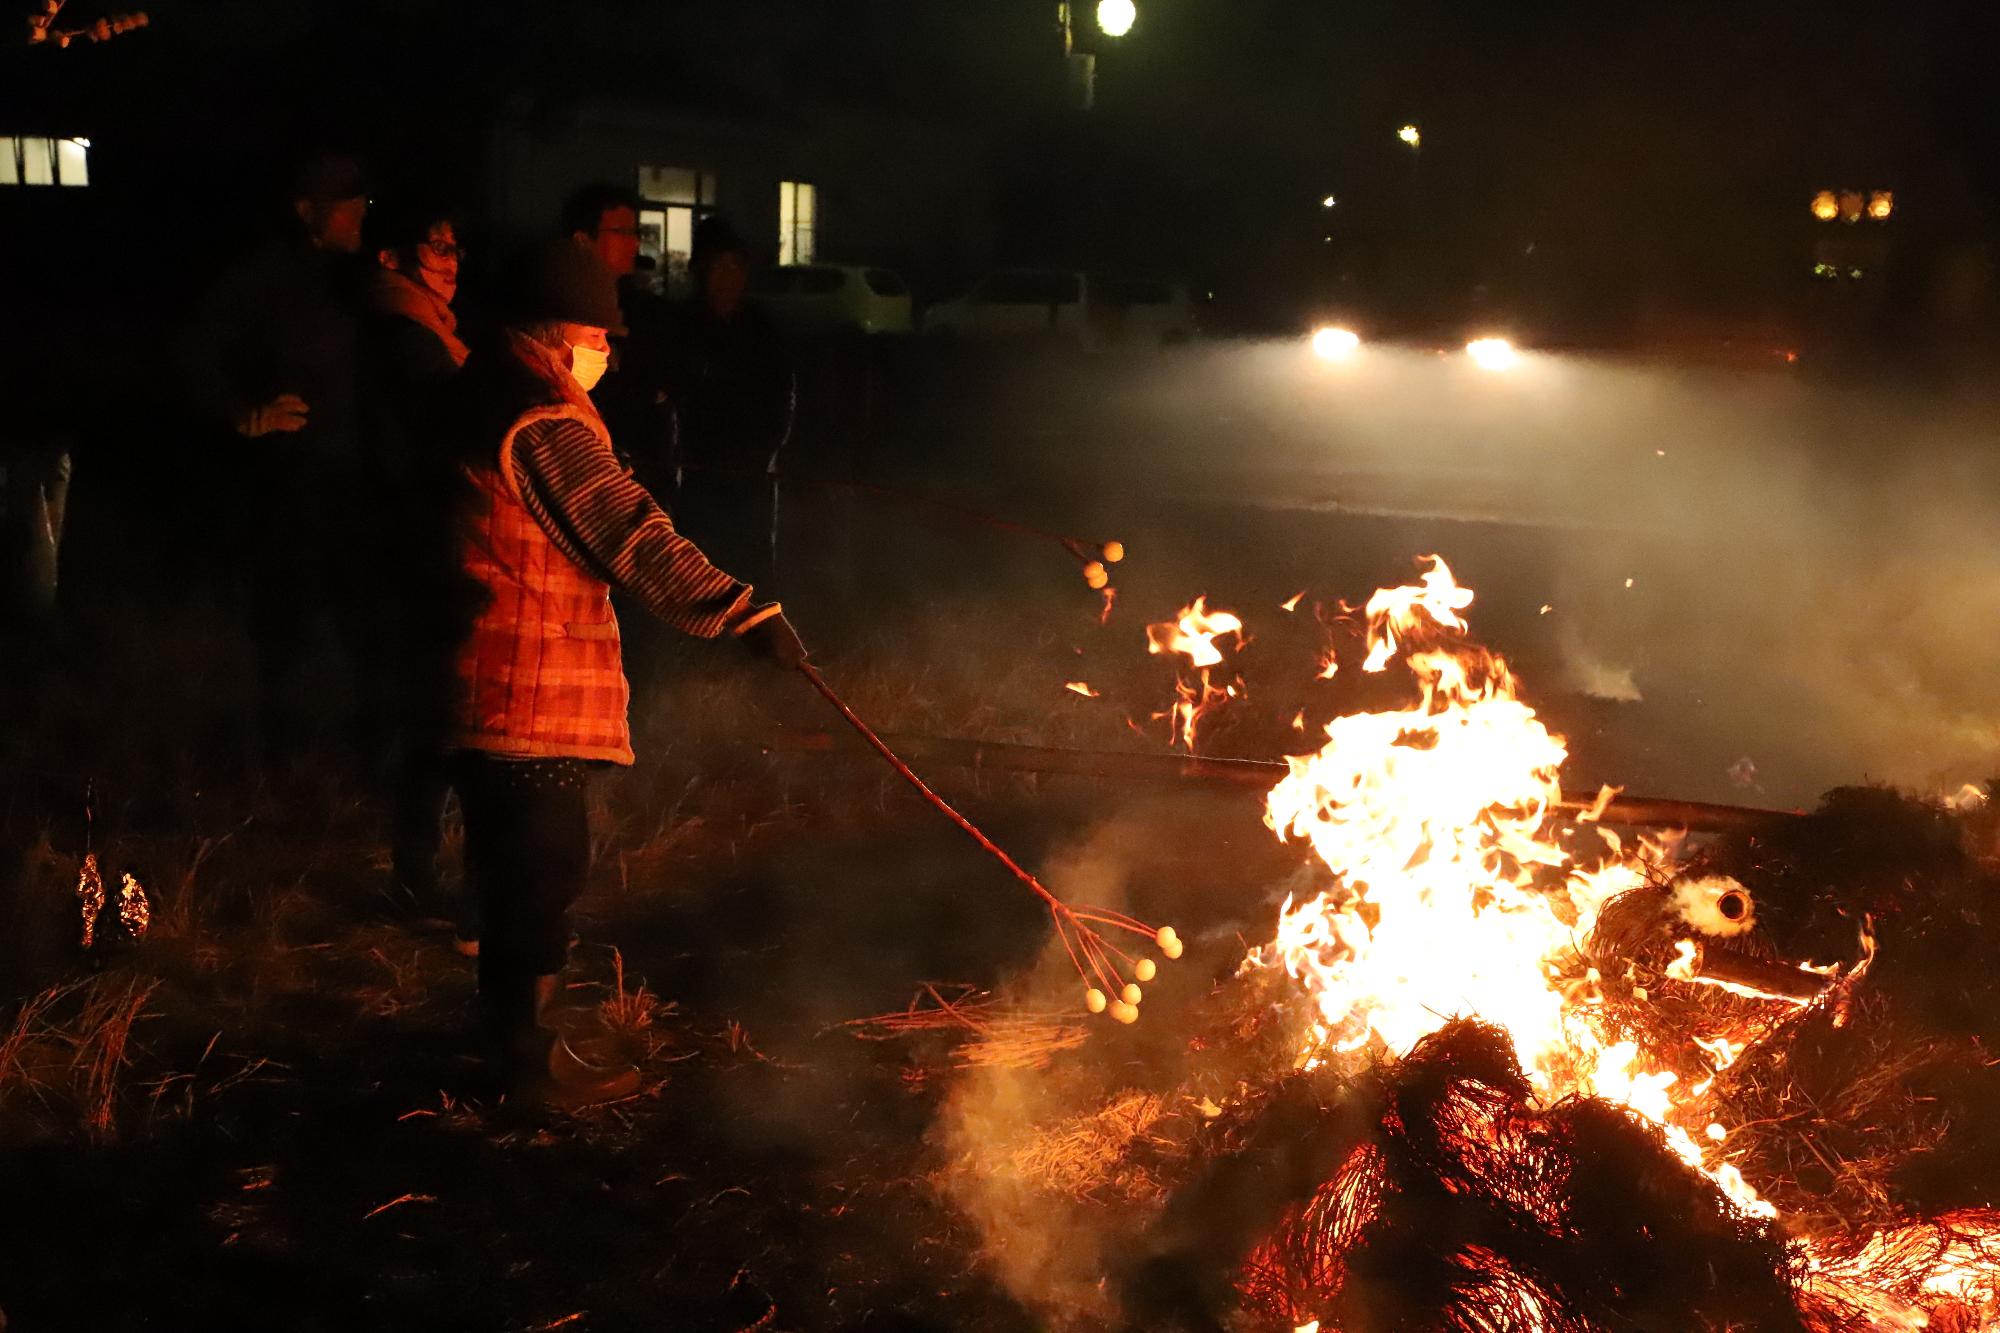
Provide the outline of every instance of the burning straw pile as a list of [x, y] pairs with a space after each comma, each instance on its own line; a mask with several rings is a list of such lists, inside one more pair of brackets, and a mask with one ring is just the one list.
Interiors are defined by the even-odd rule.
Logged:
[[[1979, 1330], [2000, 1326], [2000, 1013], [1992, 970], [1964, 964], [2000, 944], [1994, 883], [1962, 846], [1960, 822], [1927, 803], [1871, 790], [1834, 792], [1818, 814], [1701, 851], [1685, 872], [1731, 870], [1757, 906], [1757, 927], [1727, 940], [1730, 953], [1771, 964], [1833, 942], [1881, 909], [1874, 941], [1847, 934], [1849, 974], [1807, 1005], [1673, 975], [1672, 886], [1642, 885], [1605, 913], [1609, 938], [1586, 941], [1585, 956], [1631, 960], [1598, 1016], [1608, 1029], [1708, 1083], [1672, 1120], [1725, 1125], [1727, 1156], [1770, 1208], [1747, 1208], [1670, 1144], [1666, 1128], [1603, 1096], [1545, 1097], [1526, 1071], [1507, 1030], [1465, 1019], [1441, 1025], [1398, 1059], [1378, 1051], [1299, 1061], [1316, 1014], [1279, 971], [1253, 967], [1217, 986], [1193, 1017], [1194, 1035], [1114, 1071], [1071, 1054], [1043, 1072], [983, 1067], [958, 1092], [949, 1189], [998, 1241], [1022, 1291], [1048, 1295], [1051, 1319], [1153, 1329], [1502, 1330]], [[1718, 1076], [1699, 1042], [1716, 1030], [1744, 1034], [1743, 1048]], [[1087, 1278], [1116, 1274], [1114, 1305]], [[1655, 923], [1653, 938], [1633, 937], [1635, 915]]]
[[948, 1191], [983, 1228], [1001, 1272], [1056, 1323], [1087, 1327], [1403, 1330], [1977, 1330], [2000, 1324], [2000, 985], [1990, 964], [2000, 943], [2000, 886], [1969, 847], [1982, 830], [1935, 805], [1876, 790], [1834, 792], [1821, 811], [1691, 852], [1658, 842], [1633, 846], [1557, 809], [1563, 746], [1518, 698], [1505, 663], [1465, 638], [1467, 593], [1437, 561], [1421, 586], [1383, 591], [1369, 605], [1367, 673], [1404, 659], [1422, 697], [1411, 709], [1334, 718], [1321, 753], [1298, 759], [1267, 801], [1267, 822], [1318, 854], [1314, 891], [1287, 899], [1275, 935], [1192, 1016], [1193, 1037], [1121, 1049], [1125, 1064], [1058, 1055], [1043, 1074], [987, 1061], [961, 1078], [948, 1119]]
[[1765, 1224], [1742, 1214], [1632, 1117], [1598, 1100], [1570, 1099], [1539, 1110], [1504, 1031], [1461, 1020], [1427, 1037], [1402, 1060], [1347, 1079], [1322, 1071], [1281, 1080], [1260, 1103], [1222, 1119], [1204, 1136], [1195, 1173], [1170, 1201], [1154, 1234], [1163, 1249], [1129, 1285], [1131, 1311], [1150, 1327], [1220, 1327], [1219, 1315], [1236, 1302], [1262, 1326], [1374, 1329], [1552, 1330], [1565, 1333], [1617, 1327], [1798, 1329], [1783, 1251]]

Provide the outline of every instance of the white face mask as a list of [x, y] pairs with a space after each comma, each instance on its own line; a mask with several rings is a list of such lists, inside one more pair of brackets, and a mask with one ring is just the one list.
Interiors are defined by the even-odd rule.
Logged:
[[608, 369], [610, 355], [608, 351], [572, 344], [570, 350], [572, 358], [571, 375], [578, 385], [586, 392], [594, 388], [600, 381]]

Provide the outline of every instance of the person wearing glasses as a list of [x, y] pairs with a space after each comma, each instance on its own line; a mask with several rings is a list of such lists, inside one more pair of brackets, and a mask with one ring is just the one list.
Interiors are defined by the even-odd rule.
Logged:
[[438, 206], [384, 205], [367, 219], [367, 248], [376, 261], [367, 288], [370, 351], [387, 351], [390, 368], [405, 385], [436, 385], [465, 362], [468, 348], [458, 335], [452, 303], [457, 293], [463, 250], [459, 242], [458, 222], [452, 211]]
[[382, 575], [366, 581], [381, 594], [363, 663], [373, 759], [394, 764], [389, 825], [392, 866], [391, 906], [420, 919], [452, 923], [457, 952], [477, 956], [479, 923], [470, 901], [447, 902], [438, 872], [443, 808], [450, 789], [442, 736], [451, 688], [448, 635], [432, 609], [453, 594], [449, 583], [448, 512], [453, 466], [454, 381], [468, 354], [453, 307], [463, 252], [456, 213], [440, 204], [418, 201], [381, 204], [367, 218], [365, 251], [374, 261], [366, 284], [363, 332], [364, 414], [371, 488], [382, 502], [371, 511], [370, 563]]
[[[639, 200], [635, 192], [597, 182], [574, 191], [562, 211], [562, 232], [578, 247], [592, 255], [613, 278], [623, 323], [610, 340], [611, 356], [607, 370], [588, 395], [637, 480], [657, 497], [671, 495], [672, 410], [666, 393], [671, 364], [668, 302], [645, 286], [638, 274], [640, 253]], [[618, 597], [631, 629], [626, 646], [626, 667], [643, 695], [657, 678], [663, 661], [671, 655], [672, 636], [621, 592]]]

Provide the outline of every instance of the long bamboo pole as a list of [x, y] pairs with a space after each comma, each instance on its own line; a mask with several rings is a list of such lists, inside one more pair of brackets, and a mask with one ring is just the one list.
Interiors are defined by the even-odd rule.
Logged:
[[[1283, 762], [1215, 758], [1192, 755], [1090, 750], [902, 734], [882, 738], [905, 758], [984, 771], [1046, 773], [1138, 781], [1194, 781], [1268, 790], [1290, 770]], [[1600, 822], [1628, 827], [1681, 828], [1698, 832], [1758, 832], [1798, 817], [1798, 812], [1619, 794], [1605, 807]], [[769, 747], [780, 752], [833, 753], [853, 749], [843, 737], [828, 732], [786, 730]], [[1565, 792], [1560, 808], [1580, 814], [1597, 804], [1596, 792]]]

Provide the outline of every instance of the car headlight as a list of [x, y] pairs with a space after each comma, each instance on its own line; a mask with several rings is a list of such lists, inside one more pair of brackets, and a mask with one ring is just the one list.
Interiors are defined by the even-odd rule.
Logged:
[[1483, 337], [1474, 339], [1466, 344], [1465, 351], [1477, 366], [1487, 371], [1503, 371], [1512, 367], [1519, 361], [1519, 354], [1508, 339], [1500, 337]]
[[1359, 336], [1346, 328], [1331, 326], [1321, 326], [1311, 335], [1310, 344], [1315, 355], [1325, 361], [1343, 361], [1354, 357], [1361, 344]]

